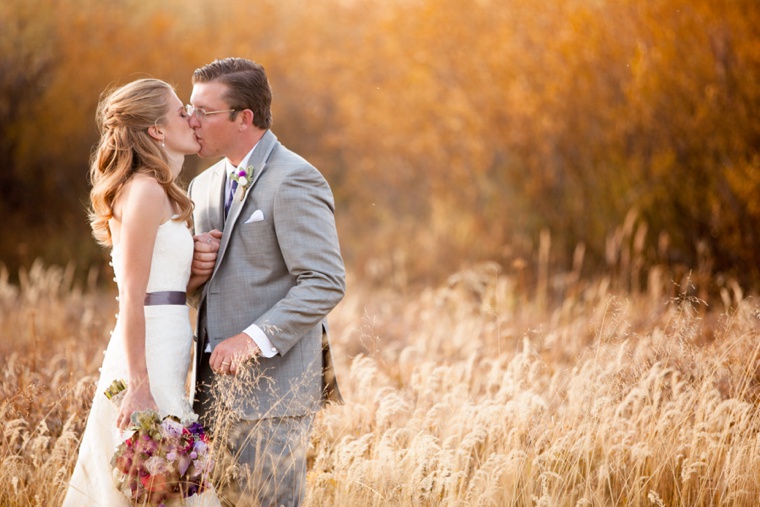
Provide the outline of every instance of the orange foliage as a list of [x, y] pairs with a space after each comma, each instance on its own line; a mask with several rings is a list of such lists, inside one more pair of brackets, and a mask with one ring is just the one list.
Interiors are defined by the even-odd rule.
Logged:
[[[355, 272], [383, 280], [392, 272], [417, 281], [445, 275], [463, 264], [490, 258], [507, 266], [519, 258], [535, 264], [541, 230], [551, 232], [551, 261], [555, 271], [568, 269], [577, 245], [584, 245], [586, 273], [610, 269], [609, 240], [632, 209], [645, 227], [637, 248], [644, 262], [696, 265], [707, 255], [715, 270], [753, 283], [760, 280], [755, 258], [760, 245], [760, 114], [760, 39], [754, 33], [760, 19], [760, 5], [750, 0], [665, 0], [661, 2], [566, 0], [548, 3], [535, 0], [458, 2], [454, 0], [305, 2], [294, 0], [250, 2], [186, 0], [101, 2], [94, 0], [12, 0], [0, 6], [0, 40], [3, 44], [0, 113], [0, 211], [13, 219], [0, 258], [14, 268], [41, 253], [51, 263], [73, 257], [83, 266], [103, 258], [87, 236], [83, 208], [87, 193], [85, 166], [95, 136], [93, 116], [98, 96], [106, 88], [147, 74], [176, 83], [180, 97], [189, 97], [191, 70], [217, 57], [235, 55], [253, 58], [266, 66], [274, 91], [274, 133], [325, 173], [335, 192], [344, 253]], [[40, 215], [33, 198], [42, 198], [61, 213]], [[191, 159], [186, 180], [210, 162]]]

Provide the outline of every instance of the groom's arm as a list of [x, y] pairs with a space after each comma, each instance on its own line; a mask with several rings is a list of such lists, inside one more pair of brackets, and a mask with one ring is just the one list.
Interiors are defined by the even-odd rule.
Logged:
[[[345, 291], [345, 272], [335, 225], [333, 196], [327, 183], [315, 168], [305, 164], [290, 173], [275, 190], [272, 214], [278, 246], [289, 275], [296, 284], [278, 301], [245, 330], [220, 342], [213, 350], [209, 363], [214, 372], [235, 374], [240, 361], [260, 355], [270, 358], [272, 354], [284, 355], [306, 335], [312, 331], [342, 299]], [[261, 334], [270, 345], [267, 353], [259, 348]]]
[[264, 332], [281, 355], [285, 354], [306, 334], [323, 320], [327, 315], [342, 299], [345, 291], [345, 270], [335, 224], [333, 196], [328, 184], [316, 169], [308, 165], [303, 165], [282, 182], [275, 195], [273, 217], [278, 243], [287, 269], [296, 282], [284, 297], [254, 322]]

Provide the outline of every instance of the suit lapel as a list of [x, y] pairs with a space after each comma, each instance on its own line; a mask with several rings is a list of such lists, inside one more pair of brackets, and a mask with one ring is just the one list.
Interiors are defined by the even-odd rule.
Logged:
[[266, 167], [266, 163], [277, 143], [277, 137], [269, 130], [267, 130], [252, 153], [247, 165], [253, 168], [251, 184], [246, 188], [238, 187], [225, 222], [219, 251], [217, 255], [217, 260], [212, 277], [213, 278], [217, 271], [220, 265], [228, 246], [232, 232], [248, 195], [256, 184]]
[[[226, 176], [225, 171], [225, 162], [224, 159], [207, 170], [211, 172], [209, 182], [206, 188], [206, 217], [208, 228], [205, 232], [216, 229], [223, 230], [224, 226], [224, 200]], [[199, 309], [203, 306], [210, 284], [206, 283], [203, 288], [199, 305]], [[212, 274], [211, 280], [216, 272], [217, 263]]]
[[207, 216], [210, 226], [209, 230], [217, 229], [222, 230], [224, 226], [224, 200], [226, 176], [225, 171], [225, 161], [223, 160], [211, 169], [211, 178], [208, 189], [207, 198]]

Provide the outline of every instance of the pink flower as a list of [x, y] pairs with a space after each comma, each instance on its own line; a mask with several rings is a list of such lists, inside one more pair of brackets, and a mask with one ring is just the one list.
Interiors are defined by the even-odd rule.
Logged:
[[170, 418], [165, 418], [161, 423], [162, 432], [165, 436], [174, 437], [178, 437], [182, 435], [186, 430], [181, 423]]
[[158, 456], [153, 456], [147, 460], [144, 465], [146, 469], [150, 475], [161, 475], [165, 474], [169, 472], [169, 465], [166, 459]]

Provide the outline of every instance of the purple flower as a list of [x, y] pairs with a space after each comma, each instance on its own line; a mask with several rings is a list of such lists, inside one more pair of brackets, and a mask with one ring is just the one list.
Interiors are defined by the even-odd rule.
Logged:
[[198, 422], [194, 422], [190, 424], [188, 428], [190, 432], [194, 435], [203, 435], [205, 434], [203, 426], [199, 423]]
[[178, 467], [180, 475], [183, 476], [187, 471], [192, 462], [192, 460], [188, 457], [183, 455], [179, 457], [178, 463]]

